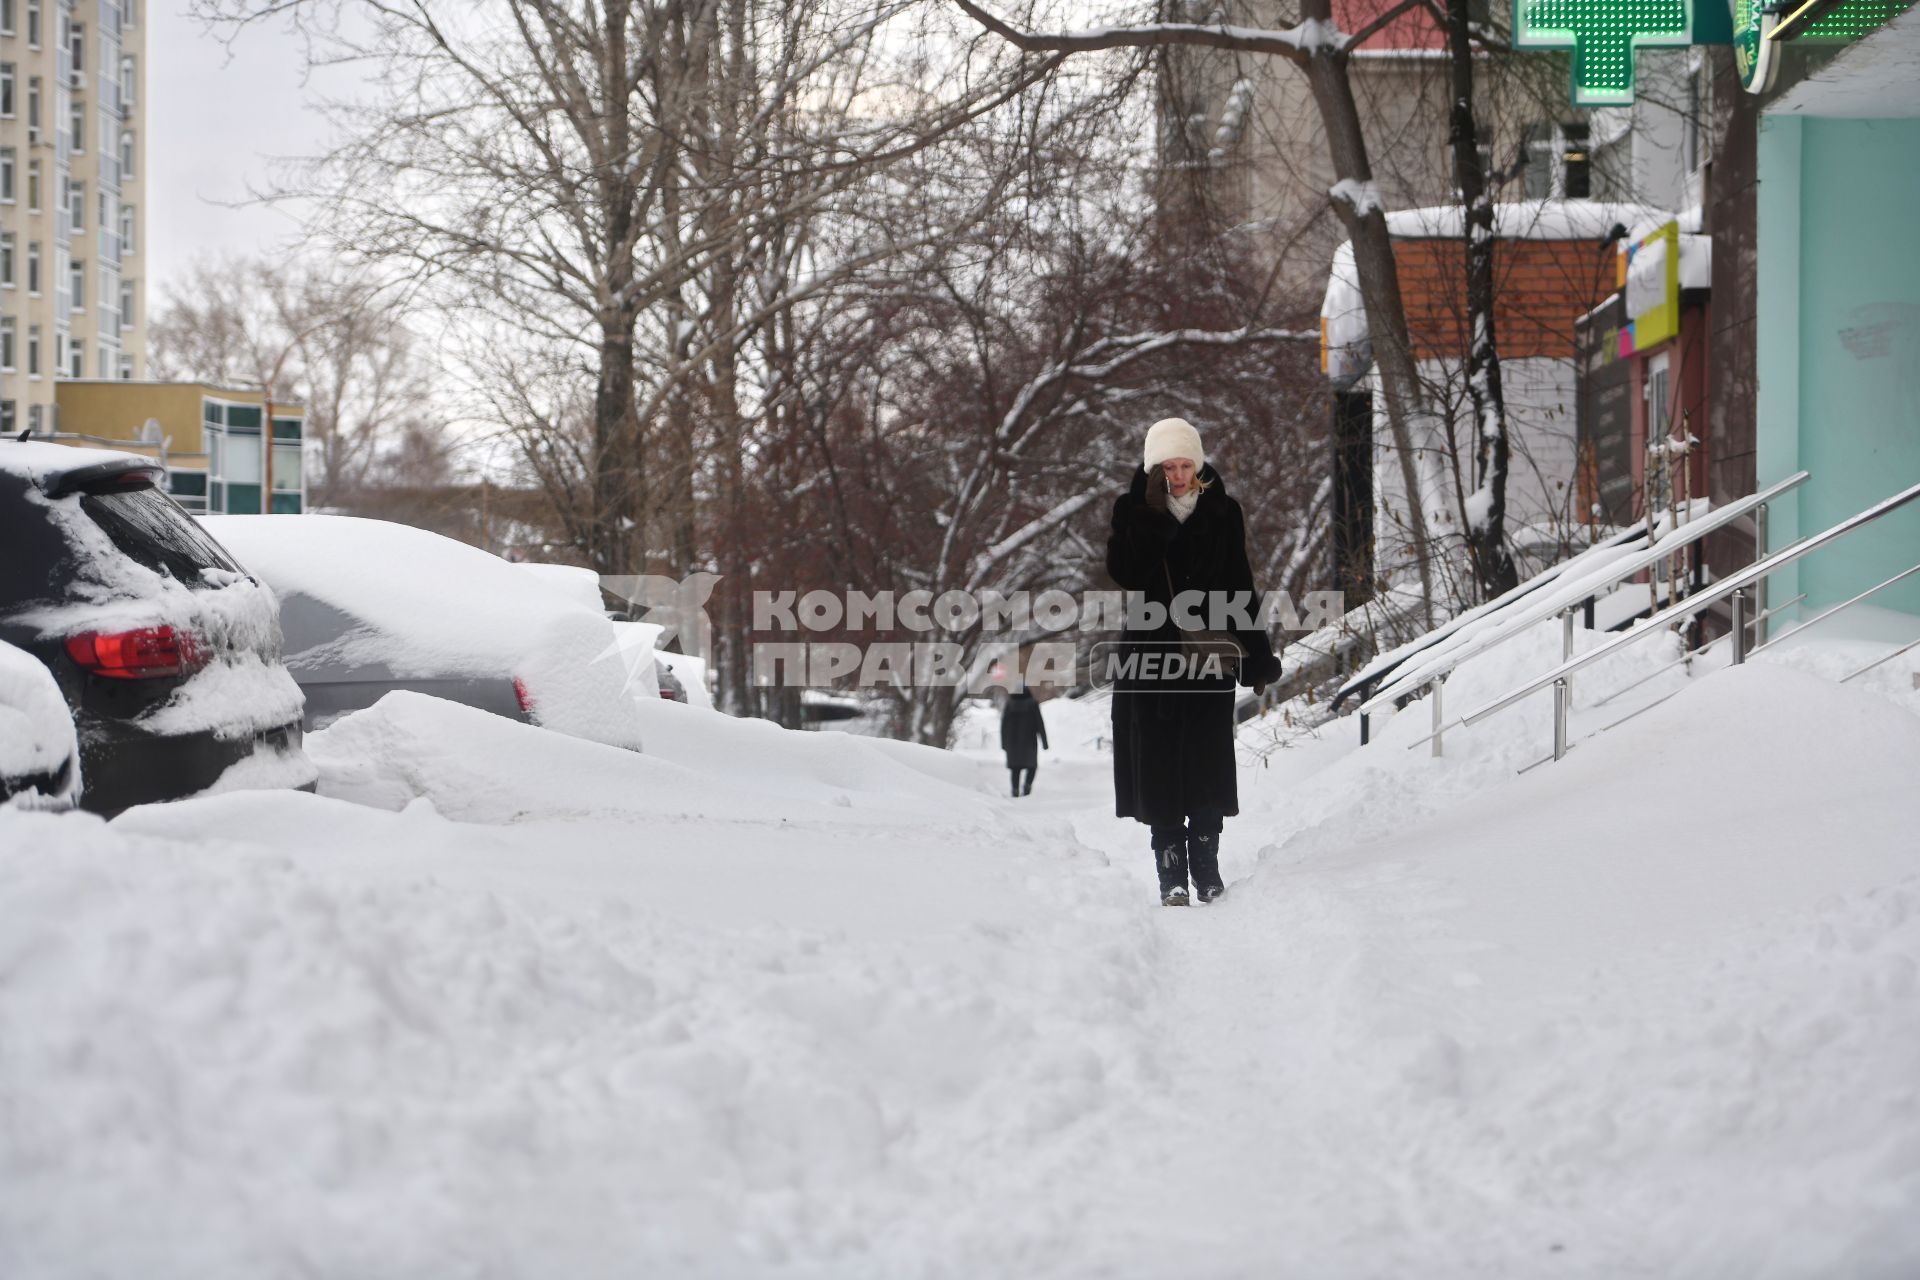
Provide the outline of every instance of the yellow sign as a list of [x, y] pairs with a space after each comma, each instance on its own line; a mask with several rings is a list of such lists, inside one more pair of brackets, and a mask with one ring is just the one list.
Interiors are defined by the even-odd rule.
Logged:
[[1679, 329], [1679, 275], [1680, 241], [1677, 221], [1670, 221], [1639, 241], [1628, 246], [1619, 259], [1619, 282], [1625, 291], [1626, 322], [1620, 330], [1620, 355], [1644, 352], [1677, 336]]

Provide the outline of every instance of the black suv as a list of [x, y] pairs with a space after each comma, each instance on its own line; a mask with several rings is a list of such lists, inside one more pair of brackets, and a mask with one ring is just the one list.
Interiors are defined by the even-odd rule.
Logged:
[[0, 439], [0, 639], [32, 654], [50, 670], [72, 710], [81, 756], [81, 808], [109, 815], [139, 803], [184, 797], [213, 785], [313, 787], [317, 773], [301, 747], [301, 693], [283, 664], [276, 603], [161, 487], [165, 471], [145, 457], [40, 442]]

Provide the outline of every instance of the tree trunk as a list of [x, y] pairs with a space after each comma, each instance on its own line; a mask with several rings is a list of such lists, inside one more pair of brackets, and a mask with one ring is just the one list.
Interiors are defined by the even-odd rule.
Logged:
[[1473, 100], [1474, 81], [1468, 0], [1446, 0], [1452, 97], [1449, 134], [1456, 180], [1465, 214], [1463, 221], [1468, 332], [1467, 385], [1474, 412], [1475, 437], [1474, 498], [1462, 514], [1467, 544], [1483, 599], [1492, 599], [1517, 585], [1517, 572], [1507, 548], [1504, 530], [1509, 441], [1495, 326], [1495, 215], [1480, 154]]
[[605, 151], [597, 178], [603, 208], [607, 209], [607, 297], [601, 300], [599, 359], [594, 404], [594, 506], [590, 562], [602, 574], [640, 573], [639, 538], [644, 527], [639, 498], [645, 465], [638, 444], [634, 410], [634, 339], [637, 311], [633, 296], [634, 182], [629, 156], [632, 143], [628, 115], [628, 11], [624, 5], [608, 5], [605, 10], [605, 42], [599, 70], [606, 124]]
[[630, 574], [643, 570], [634, 557], [638, 486], [643, 462], [633, 445], [634, 321], [631, 312], [621, 308], [612, 323], [603, 322], [594, 405], [594, 467], [595, 509], [590, 528], [590, 560], [595, 571], [604, 574]]
[[[1409, 537], [1420, 579], [1428, 624], [1433, 624], [1433, 576], [1423, 488], [1417, 469], [1411, 421], [1426, 402], [1415, 367], [1388, 224], [1377, 199], [1358, 194], [1334, 200], [1334, 207], [1353, 245], [1356, 272], [1365, 304], [1373, 358], [1380, 375], [1381, 391], [1407, 497]], [[1360, 193], [1373, 193], [1373, 174], [1348, 71], [1349, 63], [1345, 49], [1315, 48], [1304, 64], [1327, 137], [1330, 156], [1337, 179], [1354, 184]], [[1331, 0], [1306, 0], [1302, 17], [1331, 22]]]

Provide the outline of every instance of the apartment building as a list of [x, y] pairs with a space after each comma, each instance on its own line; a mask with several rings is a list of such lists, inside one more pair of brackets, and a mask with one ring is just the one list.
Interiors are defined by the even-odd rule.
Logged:
[[144, 224], [143, 0], [0, 0], [0, 432], [59, 430], [56, 379], [137, 379], [145, 376], [146, 344], [142, 259]]

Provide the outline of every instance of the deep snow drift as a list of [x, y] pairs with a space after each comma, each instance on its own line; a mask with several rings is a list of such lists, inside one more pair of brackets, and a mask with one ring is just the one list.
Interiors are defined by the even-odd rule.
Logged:
[[[1899, 1276], [1920, 1273], [1920, 721], [1900, 670], [1855, 689], [1801, 671], [1827, 659], [1789, 651], [1777, 663], [1649, 681], [1635, 706], [1676, 695], [1556, 764], [1514, 775], [1545, 749], [1545, 706], [1524, 705], [1427, 753], [1422, 707], [1386, 722], [1364, 750], [1347, 722], [1248, 763], [1223, 856], [1232, 892], [1211, 908], [1158, 908], [1143, 828], [1112, 819], [1103, 705], [1046, 704], [1050, 739], [1031, 798], [1009, 800], [987, 716], [967, 723], [958, 753], [736, 722], [684, 705], [645, 706], [645, 756], [401, 694], [310, 738], [322, 794], [234, 793], [98, 819], [0, 811], [0, 1276], [268, 1276]], [[1447, 695], [1464, 707], [1558, 651], [1546, 629], [1460, 670]], [[1584, 693], [1629, 680], [1665, 659], [1655, 645], [1582, 675]]]

